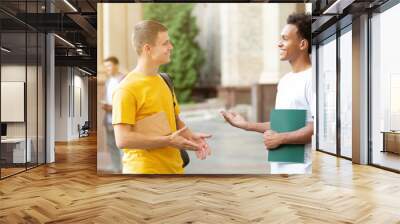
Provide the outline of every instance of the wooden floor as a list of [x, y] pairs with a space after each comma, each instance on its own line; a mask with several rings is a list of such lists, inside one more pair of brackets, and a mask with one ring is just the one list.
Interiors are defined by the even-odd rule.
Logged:
[[24, 166], [23, 168], [17, 167], [19, 168], [1, 168], [1, 176], [2, 178], [5, 177], [21, 172], [25, 171], [26, 170]]
[[373, 160], [374, 164], [375, 164], [391, 168], [396, 170], [400, 170], [400, 155], [395, 153], [387, 152], [382, 152], [378, 150], [375, 150], [373, 156]]
[[262, 175], [248, 176], [244, 175], [228, 176], [145, 177], [125, 176], [98, 176], [96, 172], [96, 142], [94, 136], [77, 142], [57, 146], [56, 163], [40, 167], [0, 181], [0, 223], [153, 223], [374, 223], [400, 223], [400, 175], [372, 167], [353, 165], [348, 161], [321, 153], [315, 153], [313, 176], [268, 176]]

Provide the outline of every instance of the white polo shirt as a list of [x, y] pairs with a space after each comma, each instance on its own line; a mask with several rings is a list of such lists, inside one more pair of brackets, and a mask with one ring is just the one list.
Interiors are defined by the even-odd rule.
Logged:
[[[120, 74], [113, 76], [107, 79], [105, 85], [105, 101], [108, 105], [112, 105], [112, 96], [114, 91], [118, 86], [120, 82], [120, 81], [126, 76], [121, 73]], [[107, 112], [106, 117], [107, 124], [112, 124], [112, 113], [108, 113]]]
[[[313, 89], [312, 67], [299, 73], [288, 73], [278, 82], [277, 93], [275, 109], [303, 109], [307, 111], [307, 122], [312, 122], [315, 115], [315, 95]], [[312, 170], [312, 158], [311, 143], [305, 145], [305, 163], [291, 163], [269, 162], [268, 166], [270, 174], [311, 174]]]

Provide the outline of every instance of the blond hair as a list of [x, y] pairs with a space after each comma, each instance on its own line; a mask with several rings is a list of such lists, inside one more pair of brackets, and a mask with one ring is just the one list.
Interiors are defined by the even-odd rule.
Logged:
[[134, 30], [132, 37], [132, 43], [138, 55], [140, 55], [143, 47], [145, 44], [149, 44], [154, 45], [157, 38], [159, 32], [164, 32], [169, 30], [166, 27], [160, 23], [156, 21], [149, 20], [145, 20], [140, 22], [135, 25]]

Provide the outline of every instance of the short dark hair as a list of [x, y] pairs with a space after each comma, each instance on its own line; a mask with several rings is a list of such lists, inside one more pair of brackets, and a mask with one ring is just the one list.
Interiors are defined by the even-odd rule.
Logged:
[[287, 24], [291, 24], [296, 26], [298, 29], [298, 34], [303, 38], [307, 40], [308, 44], [308, 52], [310, 55], [311, 51], [312, 38], [311, 33], [311, 25], [312, 21], [311, 19], [311, 15], [307, 13], [292, 13], [287, 19]]
[[119, 64], [119, 60], [114, 56], [109, 56], [111, 57], [107, 57], [104, 61], [105, 62], [110, 62], [114, 64], [114, 65], [118, 65]]

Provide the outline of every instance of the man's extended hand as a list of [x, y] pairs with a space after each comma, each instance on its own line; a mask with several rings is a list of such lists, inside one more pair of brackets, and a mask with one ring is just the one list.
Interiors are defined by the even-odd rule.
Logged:
[[186, 149], [196, 151], [196, 152], [201, 150], [201, 146], [199, 143], [192, 140], [186, 138], [182, 136], [182, 133], [188, 128], [186, 127], [183, 128], [175, 132], [168, 136], [169, 138], [169, 144], [174, 147], [181, 149]]
[[228, 123], [235, 127], [245, 129], [247, 128], [247, 123], [248, 123], [240, 114], [233, 112], [225, 111], [221, 111], [220, 113]]
[[278, 133], [271, 130], [267, 130], [263, 135], [264, 139], [264, 144], [268, 150], [277, 148], [278, 147], [283, 144], [284, 144], [284, 141], [285, 137], [283, 133]]
[[207, 138], [211, 138], [212, 136], [213, 135], [202, 133], [193, 133], [191, 137], [190, 136], [190, 140], [196, 143], [200, 146], [200, 150], [196, 151], [196, 155], [198, 159], [204, 160], [207, 156], [211, 155], [211, 150], [208, 145], [206, 141]]

